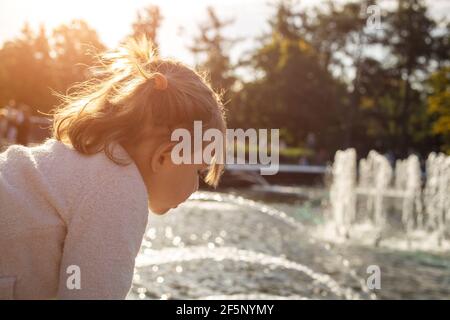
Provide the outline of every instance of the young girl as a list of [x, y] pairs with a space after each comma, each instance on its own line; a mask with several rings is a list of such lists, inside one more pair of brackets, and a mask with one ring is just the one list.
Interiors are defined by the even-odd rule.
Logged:
[[97, 78], [77, 86], [75, 92], [64, 97], [64, 103], [54, 111], [53, 137], [34, 147], [12, 146], [0, 154], [0, 299], [46, 299], [50, 298], [71, 299], [124, 299], [131, 286], [134, 264], [146, 228], [148, 209], [157, 214], [163, 214], [186, 200], [198, 187], [199, 175], [206, 174], [205, 182], [213, 186], [217, 185], [224, 166], [215, 161], [199, 164], [175, 164], [171, 158], [171, 151], [176, 142], [171, 141], [171, 132], [178, 127], [192, 130], [194, 121], [201, 121], [204, 128], [214, 128], [225, 132], [226, 128], [223, 107], [218, 96], [203, 77], [182, 63], [159, 58], [154, 53], [148, 40], [129, 41], [118, 49], [102, 55], [99, 66], [94, 69]]

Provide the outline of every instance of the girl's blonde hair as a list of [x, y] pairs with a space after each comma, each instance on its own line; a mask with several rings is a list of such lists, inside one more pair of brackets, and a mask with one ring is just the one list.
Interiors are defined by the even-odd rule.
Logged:
[[[157, 126], [167, 126], [171, 131], [177, 128], [185, 128], [192, 131], [194, 121], [198, 120], [202, 122], [204, 128], [216, 128], [225, 134], [226, 126], [224, 110], [220, 95], [214, 92], [205, 76], [178, 61], [160, 58], [156, 53], [150, 41], [144, 37], [138, 40], [132, 38], [115, 50], [98, 55], [99, 64], [92, 68], [95, 78], [71, 87], [74, 92], [59, 96], [63, 102], [54, 110], [52, 132], [54, 138], [71, 146], [82, 154], [92, 154], [104, 151], [111, 160], [120, 165], [127, 165], [112, 155], [112, 143], [134, 145], [149, 137]], [[223, 170], [223, 164], [217, 162], [216, 154], [205, 178], [207, 184], [216, 187]]]

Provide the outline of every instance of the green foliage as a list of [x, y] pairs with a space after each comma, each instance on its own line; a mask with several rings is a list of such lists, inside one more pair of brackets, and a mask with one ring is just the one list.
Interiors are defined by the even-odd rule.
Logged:
[[21, 34], [17, 39], [6, 42], [0, 50], [0, 104], [4, 105], [11, 99], [30, 105], [35, 113], [39, 111], [47, 113], [57, 102], [51, 91], [52, 90], [65, 92], [72, 84], [85, 80], [89, 76], [88, 67], [93, 64], [93, 55], [87, 54], [89, 50], [103, 50], [104, 47], [98, 38], [97, 33], [82, 21], [76, 20], [56, 28], [50, 37], [46, 34], [45, 28], [41, 26], [38, 33], [34, 33], [26, 23]]
[[[232, 112], [240, 114], [236, 119], [239, 124], [256, 127], [281, 127], [282, 136], [287, 143], [293, 146], [303, 145], [307, 133], [312, 132], [318, 137], [317, 148], [325, 147], [329, 151], [350, 146], [355, 147], [362, 154], [373, 148], [383, 151], [391, 150], [398, 156], [404, 156], [413, 150], [424, 154], [437, 149], [437, 140], [433, 137], [424, 89], [426, 76], [434, 67], [449, 63], [448, 23], [446, 32], [438, 32], [438, 23], [428, 16], [426, 4], [421, 0], [398, 1], [395, 8], [382, 10], [381, 30], [369, 30], [365, 8], [378, 2], [367, 0], [339, 5], [331, 1], [310, 10], [299, 10], [296, 1], [278, 1], [270, 23], [271, 33], [261, 38], [260, 45], [248, 61], [254, 73], [258, 75], [255, 80], [245, 84], [234, 100]], [[377, 51], [384, 56], [374, 58], [371, 51]], [[443, 120], [442, 124], [433, 126], [443, 127], [449, 124]]]
[[[199, 24], [198, 31], [189, 48], [196, 58], [198, 69], [208, 72], [213, 88], [222, 92], [227, 106], [229, 127], [252, 128], [279, 128], [281, 137], [291, 150], [303, 150], [307, 136], [313, 134], [316, 144], [308, 149], [312, 153], [331, 154], [337, 149], [353, 146], [362, 154], [374, 148], [383, 152], [389, 150], [401, 157], [412, 151], [424, 154], [441, 149], [450, 152], [449, 78], [450, 52], [450, 21], [436, 21], [429, 16], [427, 4], [424, 0], [397, 0], [394, 6], [382, 7], [381, 30], [371, 30], [367, 25], [366, 7], [382, 2], [374, 0], [351, 1], [340, 3], [330, 0], [308, 9], [300, 9], [296, 0], [280, 0], [273, 6], [273, 14], [268, 21], [269, 31], [259, 37], [257, 45], [236, 63], [231, 62], [229, 52], [238, 39], [225, 36], [225, 29], [233, 23], [233, 19], [222, 19], [212, 7], [207, 9], [206, 19]], [[84, 21], [72, 21], [48, 34], [42, 26], [36, 33], [25, 25], [19, 37], [4, 44], [0, 51], [0, 106], [12, 99], [30, 105], [33, 109], [48, 112], [56, 102], [49, 88], [63, 93], [74, 84], [92, 76], [87, 70], [94, 58], [86, 53], [105, 49], [95, 32]], [[145, 35], [158, 46], [157, 35], [163, 18], [158, 6], [149, 6], [138, 12], [130, 37]], [[247, 75], [245, 82], [237, 76], [236, 68], [243, 68]]]
[[435, 119], [432, 126], [433, 134], [441, 136], [443, 141], [442, 150], [448, 154], [450, 154], [450, 85], [449, 87], [450, 79], [450, 67], [445, 67], [431, 75], [429, 82], [431, 89], [430, 95], [428, 97], [428, 113]]
[[197, 69], [208, 74], [212, 86], [215, 90], [224, 94], [224, 100], [227, 101], [231, 98], [231, 89], [237, 79], [233, 73], [234, 67], [231, 63], [228, 52], [231, 47], [236, 43], [237, 39], [229, 39], [224, 36], [224, 29], [232, 23], [232, 20], [221, 20], [212, 7], [207, 7], [207, 20], [199, 25], [199, 32], [193, 40], [193, 44], [189, 46], [189, 50], [194, 54], [198, 61]]
[[323, 62], [322, 52], [308, 40], [306, 23], [300, 23], [303, 16], [298, 14], [292, 2], [280, 2], [270, 22], [271, 33], [263, 37], [260, 46], [248, 60], [248, 64], [259, 77], [251, 82], [245, 83], [233, 103], [233, 111], [245, 116], [237, 120], [237, 126], [250, 126], [260, 128], [280, 128], [280, 137], [293, 147], [302, 145], [308, 133], [314, 133], [317, 138], [319, 147], [329, 147], [337, 142], [335, 133], [340, 131], [338, 120], [339, 96], [343, 88], [342, 83], [338, 80], [334, 79]]

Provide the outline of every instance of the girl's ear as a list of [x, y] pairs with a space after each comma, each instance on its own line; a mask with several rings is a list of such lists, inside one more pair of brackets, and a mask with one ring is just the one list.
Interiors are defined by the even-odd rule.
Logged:
[[158, 146], [152, 156], [151, 163], [151, 168], [153, 172], [160, 171], [161, 167], [171, 162], [171, 152], [175, 144], [176, 143], [170, 142], [165, 142]]

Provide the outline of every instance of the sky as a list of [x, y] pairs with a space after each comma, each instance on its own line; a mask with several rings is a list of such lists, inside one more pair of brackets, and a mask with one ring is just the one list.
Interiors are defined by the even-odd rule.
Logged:
[[[206, 7], [213, 6], [221, 19], [234, 18], [234, 23], [224, 31], [227, 35], [247, 39], [238, 43], [231, 53], [233, 61], [254, 45], [254, 39], [268, 29], [267, 21], [274, 9], [269, 5], [276, 0], [129, 0], [4, 0], [0, 0], [0, 44], [19, 35], [24, 24], [27, 20], [34, 31], [38, 29], [39, 24], [43, 23], [48, 31], [60, 25], [74, 19], [83, 19], [93, 28], [97, 31], [103, 43], [110, 47], [116, 46], [118, 42], [131, 32], [131, 24], [135, 19], [137, 10], [151, 4], [158, 5], [164, 17], [158, 38], [163, 56], [177, 58], [187, 63], [194, 64], [194, 59], [186, 47], [191, 43], [193, 35], [198, 31], [197, 25], [206, 19]], [[450, 17], [450, 0], [427, 0], [431, 5], [431, 15], [438, 17]], [[306, 6], [323, 1], [320, 0], [304, 0], [300, 2]], [[183, 34], [179, 34], [181, 27], [185, 30]], [[383, 0], [385, 4], [395, 0]]]

